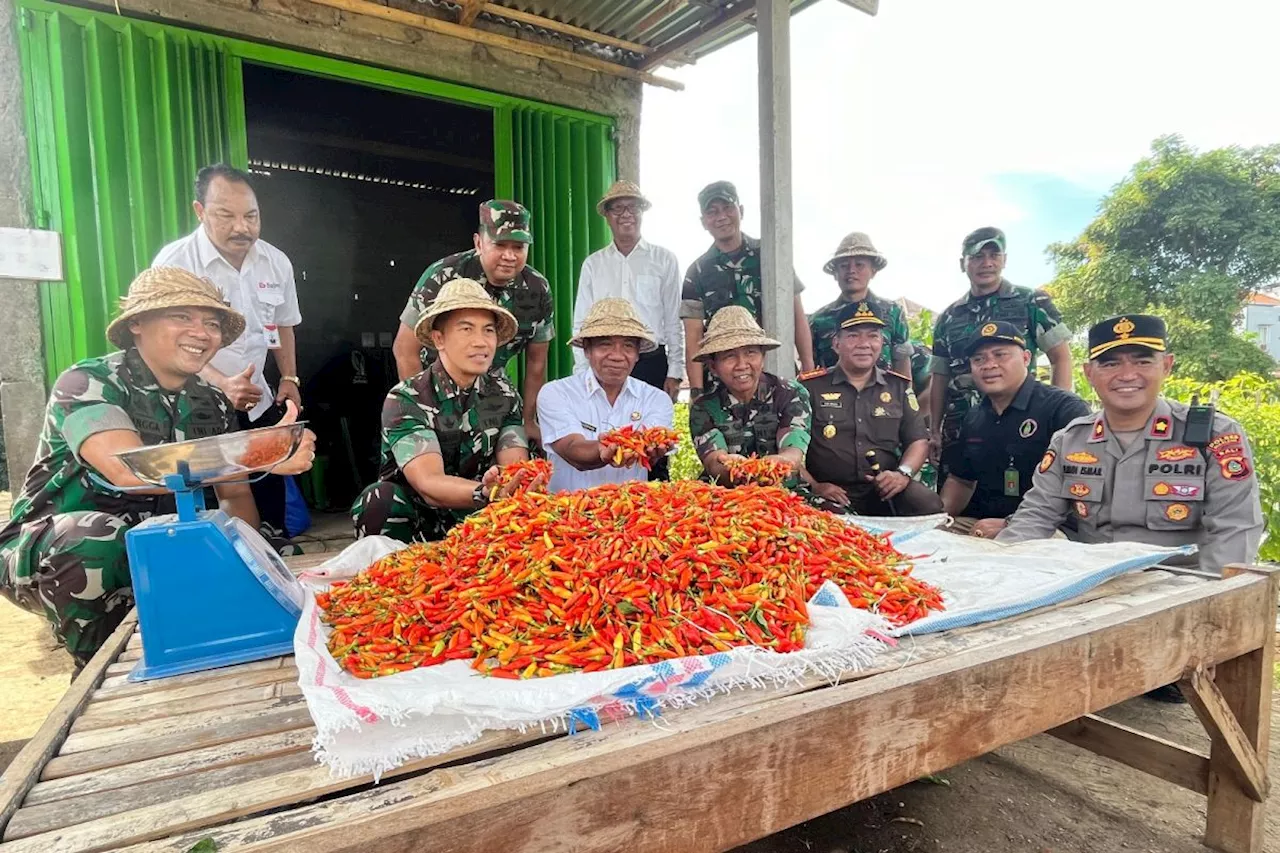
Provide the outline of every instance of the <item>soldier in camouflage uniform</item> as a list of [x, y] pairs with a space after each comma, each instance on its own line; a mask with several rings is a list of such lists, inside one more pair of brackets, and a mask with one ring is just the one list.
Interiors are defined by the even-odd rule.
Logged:
[[965, 355], [968, 342], [986, 323], [1003, 320], [1012, 324], [1024, 338], [1034, 361], [1038, 351], [1046, 352], [1052, 364], [1052, 384], [1068, 390], [1072, 388], [1072, 366], [1068, 342], [1072, 332], [1061, 322], [1061, 316], [1047, 292], [1013, 285], [1004, 278], [1006, 237], [1000, 229], [985, 226], [972, 232], [963, 240], [960, 264], [970, 281], [970, 291], [946, 309], [937, 319], [934, 330], [932, 368], [935, 379], [930, 390], [931, 442], [934, 452], [940, 456], [944, 475], [947, 465], [947, 455], [958, 436], [965, 414], [982, 398], [973, 382]]
[[712, 320], [696, 356], [718, 377], [717, 388], [694, 399], [689, 410], [690, 434], [705, 471], [704, 479], [729, 485], [726, 462], [733, 458], [753, 456], [772, 457], [792, 465], [796, 473], [785, 484], [809, 499], [813, 495], [799, 476], [810, 441], [812, 410], [808, 392], [796, 381], [784, 380], [763, 370], [764, 353], [781, 345], [766, 335], [745, 307], [731, 306], [721, 309]]
[[838, 359], [831, 342], [839, 327], [838, 318], [842, 309], [851, 304], [866, 302], [884, 322], [882, 331], [884, 343], [878, 367], [905, 375], [909, 374], [912, 351], [905, 312], [897, 303], [880, 298], [870, 291], [869, 284], [876, 274], [887, 265], [887, 260], [874, 246], [867, 234], [853, 231], [842, 239], [833, 256], [824, 266], [824, 272], [833, 275], [841, 291], [841, 296], [809, 317], [816, 367], [834, 367]]
[[417, 282], [400, 317], [400, 326], [393, 345], [400, 380], [407, 380], [435, 361], [436, 355], [431, 343], [423, 344], [414, 333], [418, 321], [446, 282], [464, 277], [481, 283], [495, 303], [515, 316], [518, 328], [512, 338], [496, 348], [492, 368], [495, 372], [504, 370], [511, 359], [525, 354], [524, 404], [527, 434], [537, 439], [535, 416], [536, 396], [545, 382], [549, 342], [554, 338], [553, 303], [548, 279], [527, 263], [528, 249], [533, 240], [529, 210], [514, 201], [490, 200], [479, 206], [479, 230], [473, 237], [474, 247], [436, 261], [425, 270]]
[[351, 507], [357, 537], [382, 534], [403, 542], [439, 540], [460, 520], [487, 503], [497, 484], [498, 466], [529, 459], [521, 400], [510, 380], [501, 372], [490, 370], [495, 351], [517, 334], [516, 316], [494, 303], [482, 285], [471, 279], [454, 279], [446, 283], [416, 323], [415, 335], [439, 353], [427, 369], [395, 386], [388, 395], [382, 411], [382, 465], [377, 482], [366, 488]]
[[[58, 376], [49, 400], [35, 460], [12, 507], [11, 519], [0, 533], [0, 592], [26, 610], [44, 614], [79, 666], [83, 666], [133, 606], [133, 594], [125, 547], [125, 532], [154, 514], [175, 512], [172, 495], [154, 488], [150, 493], [126, 493], [110, 487], [145, 487], [114, 455], [141, 446], [213, 436], [236, 429], [235, 413], [225, 395], [196, 375], [219, 349], [235, 340], [246, 328], [243, 316], [227, 307], [213, 284], [177, 267], [158, 267], [143, 271], [133, 282], [118, 317], [108, 326], [107, 337], [120, 351], [78, 362]], [[216, 487], [222, 508], [257, 528], [259, 519], [249, 486], [241, 483]], [[313, 435], [295, 463], [292, 459], [289, 474], [305, 471], [314, 453]]]
[[[763, 322], [762, 302], [761, 245], [758, 239], [744, 235], [741, 230], [742, 209], [736, 189], [731, 182], [719, 181], [706, 186], [698, 195], [703, 226], [714, 238], [713, 246], [691, 265], [682, 284], [680, 316], [684, 322], [686, 343], [686, 371], [692, 395], [696, 397], [705, 388], [711, 390], [711, 382], [704, 382], [703, 364], [696, 356], [708, 322], [723, 307], [734, 305], [746, 308], [759, 324]], [[809, 327], [800, 297], [803, 286], [796, 276], [794, 283], [795, 342], [803, 371], [813, 369], [813, 350]]]

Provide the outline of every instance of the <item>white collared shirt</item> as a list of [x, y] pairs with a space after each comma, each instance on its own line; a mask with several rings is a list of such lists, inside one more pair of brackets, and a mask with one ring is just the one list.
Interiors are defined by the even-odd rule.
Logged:
[[593, 441], [612, 429], [630, 425], [640, 428], [659, 426], [673, 427], [674, 412], [671, 399], [664, 392], [629, 376], [622, 390], [612, 406], [593, 371], [589, 370], [545, 384], [537, 397], [537, 413], [543, 444], [553, 468], [548, 490], [555, 492], [583, 489], [608, 483], [647, 481], [649, 473], [639, 464], [623, 468], [609, 466], [581, 472], [554, 452], [550, 445], [557, 440], [576, 434]]
[[[676, 256], [670, 250], [648, 243], [642, 239], [628, 255], [623, 255], [613, 243], [587, 257], [582, 266], [573, 316], [573, 330], [576, 335], [593, 304], [603, 298], [623, 298], [631, 303], [642, 321], [654, 333], [659, 345], [665, 346], [668, 363], [667, 377], [681, 379], [684, 373], [684, 332], [679, 315], [681, 296], [681, 276]], [[575, 372], [586, 372], [587, 364], [583, 352], [574, 346]]]
[[246, 331], [235, 341], [222, 348], [209, 363], [227, 376], [239, 373], [251, 364], [255, 367], [253, 380], [263, 394], [259, 403], [248, 413], [251, 420], [257, 420], [273, 403], [274, 396], [263, 374], [268, 348], [265, 325], [296, 327], [301, 321], [292, 264], [284, 253], [261, 238], [252, 245], [239, 271], [221, 255], [205, 233], [201, 225], [193, 233], [167, 245], [156, 256], [152, 266], [177, 266], [213, 281], [232, 308], [245, 315]]

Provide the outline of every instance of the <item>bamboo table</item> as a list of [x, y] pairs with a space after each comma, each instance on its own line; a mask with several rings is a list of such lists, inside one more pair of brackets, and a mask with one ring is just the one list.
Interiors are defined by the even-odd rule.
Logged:
[[[742, 690], [663, 715], [660, 724], [631, 718], [580, 734], [490, 732], [471, 746], [399, 767], [375, 786], [370, 778], [336, 779], [310, 753], [313, 730], [290, 656], [145, 683], [125, 681], [142, 648], [132, 615], [112, 636], [0, 780], [0, 853], [113, 850], [182, 852], [208, 837], [223, 851], [615, 851], [715, 851], [745, 843], [1046, 730], [1069, 742], [1208, 796], [1206, 843], [1229, 853], [1261, 853], [1277, 582], [1280, 576], [1259, 568], [1229, 567], [1224, 578], [1159, 570], [1123, 577], [1068, 603], [1002, 622], [905, 641], [876, 660], [880, 667], [834, 684], [815, 679], [783, 690]], [[1092, 715], [1100, 709], [1177, 680], [1213, 738], [1207, 755]]]

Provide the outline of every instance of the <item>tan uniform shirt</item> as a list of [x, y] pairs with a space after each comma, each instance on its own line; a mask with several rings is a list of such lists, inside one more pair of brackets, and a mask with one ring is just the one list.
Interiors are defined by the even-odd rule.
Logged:
[[1140, 436], [1125, 450], [1100, 413], [1075, 419], [1055, 435], [1034, 476], [1033, 486], [997, 541], [1014, 542], [1049, 537], [1066, 518], [1075, 517], [1078, 529], [1073, 538], [1086, 542], [1137, 541], [1163, 546], [1199, 545], [1199, 566], [1216, 574], [1227, 563], [1249, 563], [1256, 560], [1264, 524], [1251, 450], [1242, 426], [1221, 413], [1215, 416], [1210, 444], [1202, 451], [1182, 443], [1188, 406], [1161, 398]]
[[895, 471], [899, 462], [899, 453], [912, 443], [928, 436], [909, 378], [876, 367], [871, 381], [862, 390], [854, 389], [839, 366], [803, 375], [802, 383], [809, 392], [813, 408], [812, 436], [805, 465], [818, 482], [830, 482], [845, 488], [865, 485], [867, 476], [873, 472], [866, 454], [872, 450], [881, 471]]

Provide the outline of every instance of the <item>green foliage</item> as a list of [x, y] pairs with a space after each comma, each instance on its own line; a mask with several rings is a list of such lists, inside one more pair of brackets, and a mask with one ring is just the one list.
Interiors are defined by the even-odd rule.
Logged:
[[1241, 423], [1247, 434], [1253, 451], [1255, 474], [1259, 484], [1264, 519], [1267, 524], [1268, 535], [1261, 548], [1260, 558], [1269, 561], [1280, 561], [1280, 383], [1269, 378], [1245, 374], [1214, 387], [1184, 379], [1173, 379], [1164, 386], [1165, 396], [1189, 403], [1193, 394], [1199, 394], [1202, 400], [1207, 399], [1212, 387], [1222, 390], [1217, 405], [1219, 411]]
[[910, 341], [932, 347], [933, 338], [934, 314], [928, 309], [923, 309], [918, 316], [908, 321]]
[[1178, 355], [1177, 375], [1203, 381], [1221, 381], [1242, 372], [1265, 374], [1276, 368], [1274, 360], [1234, 328], [1249, 295], [1280, 278], [1280, 146], [1218, 149], [1201, 154], [1174, 135], [1154, 141], [1151, 156], [1141, 160], [1101, 203], [1099, 214], [1075, 242], [1051, 245], [1048, 250], [1056, 269], [1049, 288], [1067, 323], [1078, 331], [1105, 317], [1131, 312], [1158, 313], [1167, 320], [1172, 350]]
[[680, 436], [680, 441], [676, 453], [670, 457], [669, 473], [671, 481], [697, 479], [702, 473], [703, 469], [693, 446], [689, 430], [689, 422], [688, 403], [676, 403], [674, 417], [675, 427]]

